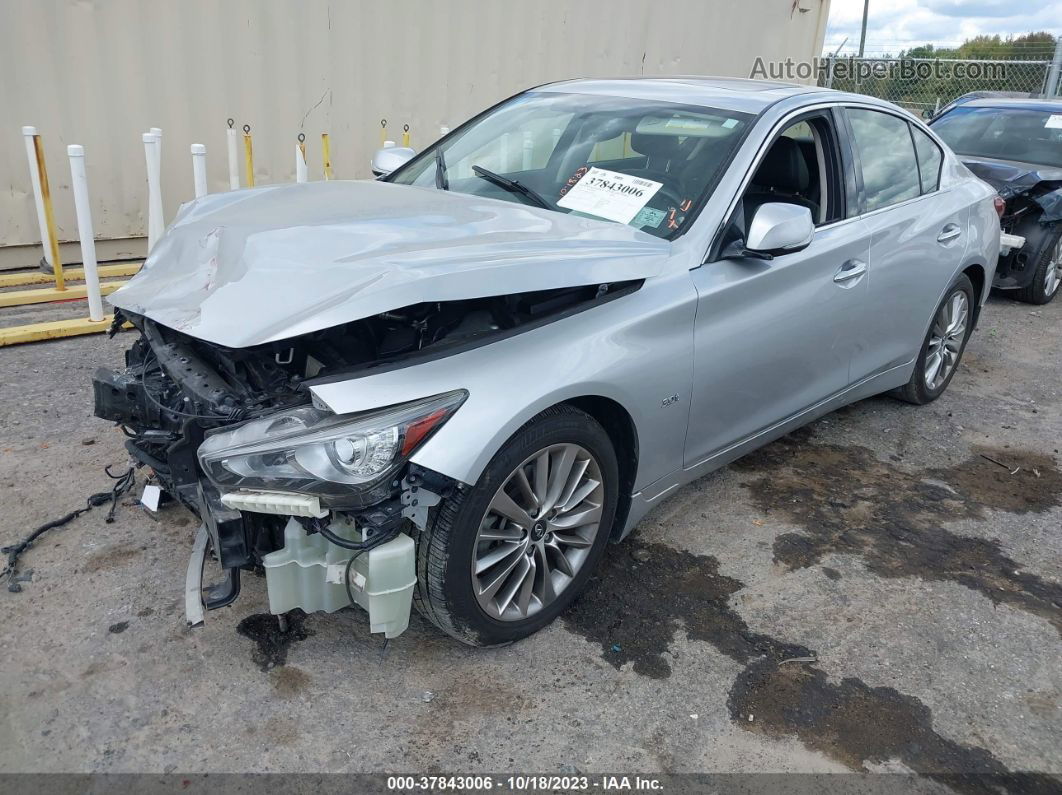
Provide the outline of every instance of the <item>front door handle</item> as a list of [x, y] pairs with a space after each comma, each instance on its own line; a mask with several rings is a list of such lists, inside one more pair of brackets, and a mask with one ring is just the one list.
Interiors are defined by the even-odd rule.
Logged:
[[959, 237], [963, 233], [957, 224], [949, 223], [943, 229], [937, 238], [937, 242], [944, 244]]
[[850, 259], [844, 263], [832, 279], [838, 283], [843, 283], [861, 276], [866, 273], [867, 266], [864, 261], [857, 259]]

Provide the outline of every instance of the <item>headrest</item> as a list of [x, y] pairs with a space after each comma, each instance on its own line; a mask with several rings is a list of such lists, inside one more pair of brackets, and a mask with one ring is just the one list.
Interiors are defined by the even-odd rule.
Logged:
[[651, 161], [661, 159], [669, 161], [683, 158], [682, 147], [679, 136], [652, 134], [633, 132], [631, 136], [631, 148], [640, 154], [648, 156]]
[[753, 184], [791, 193], [801, 193], [810, 186], [810, 177], [806, 161], [798, 143], [791, 138], [780, 137], [772, 145], [761, 163], [753, 180]]

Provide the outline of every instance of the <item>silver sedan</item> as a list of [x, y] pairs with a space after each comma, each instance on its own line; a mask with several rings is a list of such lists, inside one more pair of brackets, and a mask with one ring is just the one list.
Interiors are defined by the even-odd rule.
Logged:
[[[188, 577], [190, 622], [236, 597], [241, 569], [264, 568], [271, 610], [335, 610], [354, 602], [369, 611], [370, 629], [394, 636], [407, 626], [411, 602], [438, 628], [467, 643], [489, 645], [520, 639], [550, 623], [584, 589], [609, 540], [619, 541], [669, 492], [836, 408], [884, 391], [913, 404], [929, 403], [947, 390], [992, 283], [1001, 237], [993, 190], [972, 175], [928, 127], [888, 102], [809, 87], [726, 79], [673, 78], [566, 81], [523, 92], [478, 115], [420, 154], [399, 147], [379, 151], [372, 164], [380, 179], [271, 186], [205, 197], [184, 207], [143, 268], [111, 301], [140, 332], [124, 371], [96, 373], [96, 412], [126, 427], [131, 452], [153, 468], [163, 488], [203, 521]], [[211, 548], [228, 576], [207, 591], [197, 571]]]

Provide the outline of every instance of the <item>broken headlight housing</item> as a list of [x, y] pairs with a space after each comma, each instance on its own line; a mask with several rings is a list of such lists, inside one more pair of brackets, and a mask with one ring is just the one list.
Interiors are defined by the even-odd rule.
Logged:
[[199, 448], [198, 457], [204, 473], [222, 492], [243, 489], [302, 493], [319, 496], [329, 507], [349, 507], [364, 503], [364, 495], [389, 478], [431, 434], [451, 416], [467, 397], [467, 392], [457, 391], [368, 413], [337, 415], [311, 406], [280, 412], [209, 434]]

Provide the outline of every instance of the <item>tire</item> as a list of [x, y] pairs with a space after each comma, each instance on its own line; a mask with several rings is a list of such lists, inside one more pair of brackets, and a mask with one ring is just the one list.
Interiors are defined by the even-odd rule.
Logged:
[[[463, 643], [476, 646], [499, 646], [527, 637], [552, 622], [581, 593], [601, 558], [612, 531], [618, 497], [619, 476], [615, 449], [607, 433], [593, 417], [571, 406], [563, 405], [545, 410], [519, 429], [491, 460], [475, 486], [463, 488], [435, 508], [417, 544], [417, 584], [413, 601], [419, 611], [440, 629]], [[586, 499], [573, 502], [570, 511], [548, 521], [531, 516], [533, 526], [528, 530], [493, 511], [501, 492], [513, 490], [520, 469], [533, 493], [538, 492], [535, 466], [544, 450], [549, 474], [563, 472], [559, 456], [570, 451], [576, 462], [564, 482], [576, 481], [569, 502], [595, 483], [600, 483]], [[500, 553], [511, 547], [527, 558], [514, 569], [511, 579], [483, 604], [485, 590], [473, 569], [494, 551]], [[548, 587], [535, 572], [548, 571], [563, 583], [552, 600], [536, 604], [533, 593], [521, 612], [526, 586], [528, 591]], [[600, 511], [595, 531], [583, 524], [564, 536], [553, 523], [582, 519], [600, 503]], [[578, 563], [565, 563], [575, 576], [569, 578], [557, 563], [563, 547]], [[520, 594], [501, 614], [491, 614], [510, 589]], [[494, 568], [482, 573], [483, 582], [508, 565], [508, 553]], [[481, 530], [493, 539], [506, 534], [521, 534], [524, 540], [481, 540]], [[564, 547], [559, 539], [577, 535], [579, 547]], [[527, 586], [523, 568], [531, 572], [531, 586]], [[585, 460], [584, 474], [576, 473]], [[524, 585], [515, 586], [517, 576]]]
[[[930, 327], [924, 340], [909, 383], [892, 393], [898, 398], [911, 404], [922, 405], [932, 402], [944, 393], [958, 369], [965, 347], [973, 328], [976, 297], [972, 282], [965, 274], [961, 274], [953, 283], [934, 312]], [[941, 337], [940, 332], [948, 327], [942, 328], [943, 313], [961, 294], [965, 299], [966, 315], [961, 333], [945, 334], [945, 338]], [[931, 370], [926, 368], [935, 352], [942, 349], [949, 351], [949, 366], [941, 378], [940, 372], [930, 383]], [[948, 343], [936, 344], [935, 340], [946, 338]]]
[[1028, 286], [1012, 292], [1013, 297], [1020, 301], [1036, 305], [1048, 304], [1058, 294], [1060, 282], [1062, 278], [1062, 225], [1059, 225], [1048, 238], [1037, 262], [1032, 281]]

